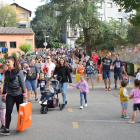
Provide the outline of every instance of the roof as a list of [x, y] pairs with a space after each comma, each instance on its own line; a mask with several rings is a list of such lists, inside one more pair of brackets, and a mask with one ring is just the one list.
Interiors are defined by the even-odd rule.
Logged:
[[34, 34], [33, 30], [30, 28], [22, 28], [8, 27], [0, 27], [0, 34]]
[[25, 8], [20, 6], [16, 3], [14, 3], [10, 5], [15, 5], [26, 10], [30, 12], [30, 18], [32, 13], [30, 10], [29, 10]]

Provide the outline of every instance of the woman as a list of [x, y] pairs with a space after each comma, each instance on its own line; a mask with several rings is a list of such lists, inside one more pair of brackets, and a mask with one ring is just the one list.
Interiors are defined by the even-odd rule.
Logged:
[[43, 71], [44, 66], [45, 68], [45, 58], [43, 56], [41, 62], [40, 60], [41, 68], [42, 73]]
[[[19, 109], [19, 105], [23, 103], [23, 102], [27, 102], [27, 97], [26, 90], [24, 82], [24, 78], [23, 71], [19, 69], [19, 64], [16, 58], [12, 56], [8, 56], [6, 60], [6, 64], [8, 68], [9, 69], [5, 71], [5, 78], [3, 91], [2, 96], [2, 100], [5, 101], [6, 99], [6, 126], [5, 128], [0, 134], [5, 135], [10, 135], [10, 131], [9, 128], [11, 120], [11, 116], [14, 104], [16, 103], [17, 108], [17, 112]], [[6, 95], [7, 93], [7, 97]]]
[[72, 81], [69, 69], [67, 65], [66, 66], [66, 62], [64, 58], [60, 58], [58, 65], [55, 67], [54, 73], [54, 77], [56, 77], [57, 74], [58, 78], [61, 77], [60, 80], [60, 89], [63, 97], [63, 101], [62, 108], [64, 108], [66, 103], [67, 103], [66, 98], [66, 93], [68, 84], [68, 80], [69, 78], [69, 83], [72, 83]]
[[38, 101], [37, 94], [37, 81], [35, 81], [39, 79], [39, 71], [37, 67], [35, 65], [35, 61], [36, 60], [32, 59], [30, 61], [30, 67], [29, 65], [30, 70], [27, 71], [26, 82], [27, 88], [28, 102], [31, 102], [31, 88], [34, 92], [35, 96], [35, 101]]
[[37, 57], [36, 60], [35, 66], [38, 68], [40, 74], [41, 67], [41, 63], [40, 65], [39, 61]]
[[77, 67], [76, 60], [77, 62], [76, 57], [74, 54], [74, 57], [72, 61], [73, 74], [73, 77], [75, 77], [76, 73], [76, 65]]

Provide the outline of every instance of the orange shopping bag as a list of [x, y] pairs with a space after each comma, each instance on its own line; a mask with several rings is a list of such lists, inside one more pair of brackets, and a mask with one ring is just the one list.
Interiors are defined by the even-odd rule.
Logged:
[[16, 130], [20, 131], [24, 131], [26, 129], [30, 126], [31, 126], [32, 122], [32, 116], [31, 103], [22, 103], [24, 104], [20, 104], [19, 107], [18, 118], [17, 129]]
[[103, 78], [102, 74], [97, 74], [96, 81], [98, 83], [102, 83], [103, 82]]

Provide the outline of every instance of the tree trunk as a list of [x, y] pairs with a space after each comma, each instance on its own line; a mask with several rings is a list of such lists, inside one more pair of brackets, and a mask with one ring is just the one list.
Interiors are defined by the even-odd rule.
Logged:
[[90, 57], [91, 55], [91, 51], [90, 47], [89, 42], [88, 29], [84, 27], [83, 28], [84, 37], [86, 49], [86, 55], [87, 53]]

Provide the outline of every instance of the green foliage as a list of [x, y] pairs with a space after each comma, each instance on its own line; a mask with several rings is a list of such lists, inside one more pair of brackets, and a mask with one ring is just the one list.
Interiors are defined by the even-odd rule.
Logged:
[[19, 49], [24, 52], [26, 53], [32, 50], [32, 45], [26, 41], [25, 43], [22, 43], [19, 45]]
[[12, 56], [16, 58], [17, 58], [17, 56], [16, 52], [14, 52], [10, 55]]
[[67, 49], [67, 45], [65, 44], [60, 43], [56, 42], [54, 42], [50, 44], [51, 48], [58, 48], [62, 46], [65, 46]]
[[6, 52], [5, 51], [4, 56], [5, 61], [8, 56], [8, 52]]
[[16, 17], [18, 17], [16, 11], [12, 8], [14, 7], [12, 7], [8, 4], [6, 4], [2, 1], [0, 4], [0, 27], [18, 27], [19, 26], [19, 22], [20, 20]]
[[5, 64], [6, 64], [6, 60], [2, 58], [0, 58], [0, 63]]
[[85, 45], [84, 38], [84, 34], [82, 33], [81, 32], [80, 37], [79, 36], [75, 42], [75, 44], [79, 45], [79, 47], [84, 47]]

